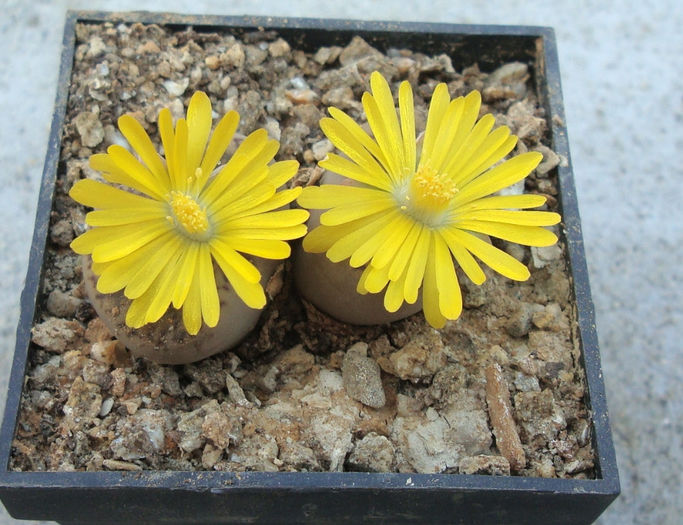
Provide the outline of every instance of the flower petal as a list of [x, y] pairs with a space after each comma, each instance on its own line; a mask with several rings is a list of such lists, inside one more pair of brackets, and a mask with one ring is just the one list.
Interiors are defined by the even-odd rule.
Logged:
[[434, 242], [433, 247], [433, 260], [436, 280], [438, 287], [438, 296], [439, 310], [445, 318], [454, 320], [460, 316], [462, 311], [462, 300], [461, 291], [455, 271], [450, 251], [443, 238], [436, 233], [433, 237]]
[[177, 309], [181, 308], [188, 296], [196, 270], [199, 251], [199, 242], [190, 242], [186, 247], [178, 264], [178, 278], [172, 296], [172, 304]]
[[429, 252], [433, 249], [431, 240], [432, 234], [431, 230], [427, 228], [423, 228], [418, 238], [407, 268], [405, 280], [404, 296], [406, 301], [411, 304], [414, 304], [418, 296], [418, 291], [422, 283], [426, 264]]
[[412, 89], [408, 81], [403, 81], [399, 88], [399, 109], [401, 125], [401, 133], [403, 141], [404, 165], [408, 172], [414, 172], [416, 165], [416, 146], [415, 123], [413, 95]]
[[269, 259], [285, 259], [289, 257], [291, 253], [291, 247], [287, 242], [278, 240], [266, 240], [238, 239], [226, 238], [225, 241], [233, 250], [247, 254]]
[[298, 161], [294, 160], [287, 160], [283, 161], [279, 161], [272, 164], [269, 167], [268, 181], [277, 188], [279, 188], [290, 181], [297, 172], [299, 167]]
[[76, 182], [68, 193], [70, 197], [81, 204], [94, 208], [101, 209], [130, 208], [135, 208], [139, 207], [143, 208], [156, 206], [158, 201], [151, 199], [90, 179], [83, 179]]
[[[430, 252], [425, 269], [425, 274], [423, 288], [423, 294], [422, 298], [423, 304], [423, 310], [425, 318], [430, 325], [437, 329], [443, 328], [447, 320], [442, 313], [440, 307], [439, 292], [436, 269], [436, 257], [434, 252]], [[453, 299], [457, 301], [457, 296]]]
[[385, 191], [390, 191], [392, 187], [389, 176], [380, 168], [373, 171], [368, 170], [362, 166], [350, 160], [331, 153], [323, 160], [318, 163], [320, 167], [364, 184], [378, 188]]
[[260, 281], [261, 275], [258, 269], [249, 261], [221, 239], [213, 239], [209, 244], [211, 250], [211, 254], [214, 256], [221, 266], [228, 265], [232, 268], [246, 281], [252, 283], [256, 283]]
[[183, 304], [182, 318], [186, 331], [191, 335], [196, 335], [201, 328], [202, 324], [201, 297], [201, 289], [199, 272], [195, 272], [192, 277], [192, 281], [186, 298]]
[[232, 140], [239, 123], [239, 116], [237, 112], [233, 111], [229, 111], [221, 119], [215, 128], [211, 137], [203, 159], [200, 166], [202, 173], [202, 179], [198, 179], [195, 188], [196, 193], [201, 191], [209, 177], [229, 146]]
[[266, 303], [266, 297], [260, 282], [253, 283], [246, 280], [240, 274], [234, 267], [221, 257], [219, 255], [216, 260], [224, 274], [235, 291], [245, 304], [251, 308], [260, 309], [264, 307]]
[[396, 216], [396, 212], [381, 212], [375, 215], [344, 224], [351, 224], [355, 225], [354, 230], [337, 240], [327, 251], [327, 257], [333, 262], [338, 262], [350, 257], [365, 241], [369, 237], [381, 230], [386, 229], [390, 230], [388, 226]]
[[491, 166], [512, 150], [518, 139], [513, 136], [511, 141], [510, 131], [507, 126], [501, 126], [490, 133], [479, 147], [472, 154], [466, 165], [457, 170], [454, 169], [450, 172], [456, 185], [462, 187], [472, 180], [483, 171]]
[[523, 194], [521, 195], [500, 195], [482, 198], [471, 202], [457, 209], [455, 216], [473, 210], [515, 209], [535, 208], [544, 204], [547, 200], [545, 196], [533, 194]]
[[526, 226], [502, 223], [482, 221], [467, 220], [458, 224], [459, 228], [496, 237], [508, 241], [527, 246], [535, 246], [539, 247], [550, 246], [557, 242], [557, 236], [552, 232], [544, 228], [533, 226]]
[[167, 189], [169, 188], [170, 180], [163, 162], [160, 156], [157, 152], [149, 136], [140, 123], [133, 116], [125, 114], [118, 119], [118, 125], [119, 129], [126, 139], [155, 177], [158, 184]]
[[204, 92], [198, 91], [193, 94], [190, 100], [187, 111], [187, 122], [188, 134], [187, 157], [188, 175], [193, 176], [196, 170], [199, 166], [205, 151], [212, 124], [212, 116], [211, 103], [209, 98]]
[[523, 281], [529, 278], [530, 272], [526, 266], [505, 252], [471, 234], [454, 229], [449, 231], [460, 244], [494, 270], [504, 276], [514, 280]]
[[366, 188], [353, 186], [332, 184], [324, 184], [320, 186], [311, 186], [304, 188], [297, 201], [300, 206], [311, 209], [328, 209], [340, 206], [345, 206], [354, 205], [359, 202], [378, 200], [388, 197], [387, 192], [371, 188]]
[[392, 313], [397, 311], [407, 299], [405, 296], [404, 291], [406, 283], [407, 271], [404, 271], [398, 279], [394, 281], [389, 281], [384, 297], [384, 306], [387, 311]]
[[202, 315], [205, 324], [210, 327], [215, 327], [218, 323], [220, 312], [220, 305], [210, 249], [207, 244], [201, 244], [198, 258], [197, 271], [197, 275], [199, 276], [200, 300]]
[[425, 227], [420, 223], [415, 223], [415, 227], [412, 228], [397, 252], [391, 264], [389, 272], [389, 279], [394, 280], [398, 279], [411, 259], [415, 245], [422, 231]]
[[368, 135], [359, 124], [348, 115], [342, 111], [331, 106], [328, 110], [332, 118], [347, 130], [355, 140], [371, 154], [382, 166], [384, 171], [388, 171], [389, 167], [383, 152], [375, 140]]
[[176, 255], [180, 253], [183, 242], [176, 236], [170, 238], [162, 245], [158, 246], [156, 252], [152, 252], [148, 249], [143, 250], [146, 254], [146, 258], [138, 261], [135, 267], [137, 271], [131, 274], [126, 284], [124, 291], [124, 295], [131, 300], [139, 297], [146, 293], [159, 274], [170, 264], [174, 264], [172, 260]]
[[[479, 120], [471, 131], [462, 141], [458, 148], [455, 149], [458, 136], [454, 141], [452, 152], [444, 169], [448, 173], [456, 174], [460, 172], [472, 163], [479, 163], [480, 161], [472, 161], [472, 158], [485, 146], [485, 142], [488, 137], [495, 122], [495, 118], [490, 114], [486, 114]], [[465, 119], [467, 115], [463, 115], [463, 120]]]
[[537, 152], [528, 152], [510, 159], [495, 167], [478, 177], [468, 184], [455, 196], [454, 200], [457, 206], [461, 206], [482, 197], [487, 196], [513, 184], [523, 179], [539, 164], [542, 159], [542, 155]]
[[480, 285], [484, 283], [486, 279], [486, 275], [472, 255], [468, 252], [455, 235], [453, 235], [451, 230], [447, 229], [442, 229], [439, 233], [448, 246], [451, 252], [455, 258], [458, 264], [473, 283]]
[[440, 83], [435, 87], [429, 107], [427, 121], [424, 135], [423, 144], [419, 165], [420, 168], [432, 157], [434, 145], [438, 136], [443, 118], [450, 102], [450, 98], [447, 87], [445, 83]]
[[120, 258], [134, 251], [169, 230], [168, 222], [160, 218], [142, 223], [128, 225], [92, 228], [71, 242], [71, 247], [77, 254], [92, 254], [94, 262], [105, 262]]
[[[121, 146], [117, 145], [111, 145], [107, 151], [107, 156], [116, 169], [111, 171], [105, 168], [110, 167], [99, 161], [105, 159], [96, 155], [92, 156], [90, 160], [91, 166], [98, 171], [108, 171], [114, 176], [114, 180], [155, 198], [161, 200], [165, 192], [165, 188], [159, 183], [151, 172], [146, 168], [127, 150]], [[100, 166], [105, 169], [100, 170]]]
[[123, 208], [94, 211], [87, 213], [85, 219], [87, 224], [91, 226], [113, 226], [137, 223], [148, 221], [157, 218], [165, 216], [166, 210], [165, 206], [161, 203], [157, 201], [151, 201], [154, 205], [147, 207]]
[[394, 199], [387, 193], [367, 201], [363, 200], [357, 202], [353, 205], [335, 207], [323, 213], [320, 218], [321, 225], [332, 226], [349, 222], [393, 208], [397, 208]]
[[493, 210], [476, 210], [463, 213], [458, 216], [463, 220], [471, 220], [495, 222], [528, 226], [550, 226], [559, 223], [561, 219], [560, 215], [554, 212], [540, 211], [520, 211], [495, 209]]
[[387, 81], [378, 71], [371, 73], [370, 82], [372, 95], [364, 95], [362, 99], [373, 100], [374, 106], [369, 113], [364, 101], [363, 102], [368, 120], [374, 136], [391, 165], [393, 158], [396, 162], [394, 174], [398, 175], [403, 172], [403, 168], [406, 167], [402, 136], [392, 94]]
[[289, 227], [299, 225], [305, 222], [309, 216], [309, 211], [301, 209], [288, 209], [246, 216], [228, 221], [225, 226], [234, 229], [259, 228], [271, 228], [276, 229]]

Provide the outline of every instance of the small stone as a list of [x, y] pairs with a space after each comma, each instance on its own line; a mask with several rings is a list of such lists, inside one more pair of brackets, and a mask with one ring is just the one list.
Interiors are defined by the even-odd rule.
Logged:
[[83, 301], [69, 294], [56, 289], [49, 294], [46, 305], [49, 312], [58, 317], [73, 317]]
[[148, 40], [136, 48], [136, 53], [141, 55], [144, 54], [159, 54], [161, 51], [159, 47], [153, 40]]
[[486, 397], [491, 423], [496, 440], [496, 446], [504, 457], [508, 460], [513, 471], [518, 471], [526, 467], [526, 457], [515, 424], [510, 403], [509, 391], [500, 366], [496, 364], [491, 364], [486, 369]]
[[102, 363], [113, 364], [115, 360], [116, 352], [116, 347], [118, 343], [115, 339], [108, 341], [102, 341], [93, 343], [90, 349], [90, 354], [93, 359]]
[[224, 65], [239, 69], [243, 67], [245, 62], [245, 54], [243, 46], [239, 43], [235, 43], [224, 53], [221, 55], [221, 59]]
[[567, 324], [563, 317], [563, 313], [559, 304], [557, 303], [550, 303], [543, 308], [535, 312], [532, 317], [533, 324], [538, 328], [544, 330], [559, 331], [567, 327]]
[[375, 408], [380, 408], [385, 405], [386, 401], [385, 394], [382, 385], [379, 365], [371, 358], [367, 357], [368, 344], [364, 343], [356, 343], [346, 351], [342, 366], [342, 376], [347, 394], [352, 398], [368, 406]]
[[283, 38], [279, 38], [268, 45], [268, 50], [272, 57], [276, 58], [285, 56], [289, 54], [291, 50], [290, 46]]
[[535, 268], [542, 268], [554, 261], [559, 260], [562, 256], [562, 247], [558, 244], [545, 247], [531, 247], [532, 260]]
[[393, 368], [394, 372], [387, 370], [389, 373], [393, 373], [402, 379], [416, 382], [429, 379], [439, 370], [447, 365], [447, 357], [444, 351], [443, 343], [439, 335], [435, 332], [419, 336], [409, 342], [399, 350], [389, 356], [389, 360]]
[[359, 104], [355, 97], [352, 89], [348, 86], [342, 86], [333, 88], [325, 92], [322, 96], [322, 102], [328, 106], [333, 106], [341, 109], [358, 108]]
[[112, 370], [110, 374], [112, 379], [112, 384], [111, 391], [114, 396], [119, 397], [123, 396], [125, 391], [126, 377], [125, 370], [121, 368], [117, 368]]
[[168, 410], [140, 409], [133, 414], [119, 420], [116, 426], [116, 438], [110, 443], [110, 449], [115, 457], [127, 461], [149, 457], [166, 451], [167, 444], [166, 435], [173, 427], [174, 418]]
[[102, 405], [102, 398], [99, 385], [85, 382], [81, 377], [76, 377], [69, 391], [68, 399], [63, 409], [65, 415], [73, 419], [80, 418], [94, 418], [98, 416]]
[[508, 334], [514, 337], [522, 337], [526, 336], [531, 328], [533, 314], [543, 307], [530, 303], [520, 302], [506, 324], [506, 330]]
[[92, 343], [96, 342], [109, 340], [112, 339], [112, 335], [109, 330], [100, 318], [96, 317], [89, 322], [85, 331], [85, 337], [87, 341]]
[[339, 56], [342, 50], [342, 48], [338, 46], [334, 46], [330, 47], [322, 47], [318, 49], [313, 58], [314, 61], [321, 65], [330, 64], [334, 62]]
[[80, 113], [75, 117], [74, 122], [77, 131], [81, 138], [82, 144], [87, 147], [92, 148], [100, 144], [104, 138], [104, 129], [102, 124], [99, 119], [98, 115], [94, 113], [85, 111]]
[[106, 51], [106, 46], [103, 40], [98, 36], [93, 36], [90, 40], [88, 44], [88, 49], [86, 53], [86, 58], [94, 58], [102, 54]]
[[313, 153], [315, 160], [320, 161], [326, 158], [328, 154], [334, 151], [334, 146], [329, 139], [323, 139], [313, 144], [311, 149]]
[[189, 85], [189, 78], [184, 78], [179, 81], [170, 80], [165, 80], [162, 85], [171, 96], [178, 97], [182, 96], [186, 90]]
[[211, 70], [215, 70], [219, 68], [221, 63], [221, 61], [219, 57], [215, 55], [210, 55], [205, 58], [204, 61], [207, 67]]
[[351, 470], [367, 472], [391, 472], [395, 461], [395, 449], [390, 440], [384, 436], [371, 432], [355, 444], [347, 462]]
[[229, 393], [229, 397], [232, 402], [239, 406], [243, 406], [247, 407], [252, 405], [247, 399], [245, 395], [243, 390], [239, 384], [231, 374], [227, 373], [226, 376], [226, 385]]
[[347, 66], [356, 62], [363, 58], [370, 56], [378, 57], [382, 57], [381, 53], [367, 43], [365, 40], [358, 36], [354, 36], [352, 40], [341, 52], [339, 56], [339, 61], [343, 66]]
[[75, 342], [76, 338], [82, 336], [84, 332], [82, 327], [78, 322], [61, 319], [54, 317], [49, 317], [44, 321], [36, 325], [32, 328], [32, 341], [46, 350], [51, 352], [60, 353], [64, 352], [71, 344]]
[[121, 471], [142, 471], [142, 466], [129, 462], [111, 459], [103, 459], [102, 464], [106, 469], [114, 471], [120, 470]]
[[546, 146], [542, 145], [538, 145], [532, 150], [539, 152], [543, 155], [543, 159], [540, 164], [536, 168], [536, 173], [539, 175], [545, 175], [551, 170], [560, 164], [561, 158], [554, 151]]
[[510, 476], [510, 465], [507, 459], [502, 456], [478, 455], [476, 456], [466, 457], [461, 460], [459, 464], [459, 470], [461, 474], [497, 475]]
[[560, 408], [555, 401], [552, 391], [548, 389], [538, 392], [521, 392], [514, 395], [515, 405], [515, 410], [522, 434], [527, 443], [539, 437], [547, 442], [556, 438], [559, 431], [566, 428], [566, 421]]
[[99, 417], [103, 418], [109, 414], [114, 404], [114, 399], [111, 397], [107, 397], [109, 398], [104, 399], [100, 408], [99, 415]]
[[230, 444], [238, 444], [242, 438], [242, 425], [240, 424], [239, 417], [230, 413], [227, 405], [223, 404], [219, 408], [206, 414], [201, 427], [203, 436], [212, 441], [214, 445], [222, 449], [227, 449]]
[[314, 90], [308, 89], [291, 89], [285, 91], [285, 95], [289, 101], [296, 105], [301, 104], [310, 104], [316, 101], [317, 95]]
[[296, 105], [293, 109], [294, 116], [300, 120], [304, 124], [310, 128], [315, 128], [318, 124], [322, 116], [322, 115], [315, 105], [311, 104], [302, 104]]
[[220, 460], [223, 454], [223, 448], [216, 447], [209, 443], [207, 443], [203, 450], [201, 459], [203, 468], [208, 470], [213, 468]]
[[64, 247], [68, 246], [74, 237], [74, 233], [71, 221], [69, 220], [63, 219], [56, 222], [50, 229], [50, 240], [59, 246]]

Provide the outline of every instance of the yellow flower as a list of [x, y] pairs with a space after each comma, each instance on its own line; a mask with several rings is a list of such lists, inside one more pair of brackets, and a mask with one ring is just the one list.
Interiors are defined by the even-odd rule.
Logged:
[[250, 133], [224, 167], [212, 174], [231, 141], [239, 121], [239, 115], [232, 111], [223, 116], [211, 135], [212, 113], [210, 100], [204, 92], [196, 92], [190, 100], [186, 119], [179, 119], [174, 130], [170, 110], [160, 111], [158, 125], [166, 159], [160, 156], [143, 128], [132, 116], [124, 115], [118, 120], [119, 128], [141, 160], [121, 146], [111, 145], [105, 154], [95, 154], [90, 159], [90, 167], [101, 172], [108, 184], [87, 179], [76, 182], [69, 195], [79, 203], [96, 209], [86, 215], [86, 223], [93, 227], [72, 242], [71, 247], [78, 254], [92, 254], [93, 270], [98, 276], [97, 289], [101, 294], [122, 291], [132, 302], [126, 314], [126, 323], [134, 328], [158, 321], [170, 306], [181, 309], [187, 333], [196, 334], [204, 323], [210, 327], [217, 326], [220, 310], [214, 268], [214, 260], [241, 299], [251, 308], [261, 309], [266, 303], [258, 269], [241, 254], [280, 260], [289, 256], [290, 248], [286, 240], [304, 236], [308, 211], [297, 209], [279, 210], [300, 195], [300, 187], [277, 192], [298, 170], [297, 161], [271, 162], [279, 147], [278, 141], [269, 139], [263, 129]]
[[517, 139], [505, 125], [493, 130], [494, 117], [488, 114], [477, 121], [481, 100], [478, 91], [451, 100], [445, 83], [436, 86], [430, 105], [421, 153], [417, 153], [412, 90], [408, 82], [401, 83], [398, 94], [398, 116], [388, 82], [376, 71], [370, 79], [372, 93], [364, 93], [362, 102], [374, 139], [346, 114], [334, 107], [329, 109], [331, 118], [321, 119], [321, 127], [327, 136], [348, 158], [330, 154], [319, 166], [355, 181], [355, 186], [329, 184], [305, 189], [297, 201], [305, 208], [326, 209], [320, 218], [321, 225], [306, 236], [302, 245], [307, 252], [325, 253], [332, 262], [348, 259], [352, 267], [365, 267], [357, 287], [359, 293], [380, 293], [385, 287], [384, 306], [390, 313], [398, 310], [404, 301], [414, 304], [422, 287], [424, 315], [431, 325], [440, 329], [448, 319], [456, 319], [461, 315], [462, 301], [453, 259], [474, 283], [483, 284], [485, 275], [474, 256], [509, 279], [526, 280], [530, 274], [526, 266], [486, 241], [488, 235], [530, 246], [549, 246], [558, 240], [553, 233], [541, 227], [558, 223], [561, 217], [553, 212], [512, 210], [539, 207], [547, 200], [539, 195], [490, 196], [496, 192], [521, 180], [537, 166], [543, 156], [535, 152], [524, 153], [497, 165], [515, 146]]

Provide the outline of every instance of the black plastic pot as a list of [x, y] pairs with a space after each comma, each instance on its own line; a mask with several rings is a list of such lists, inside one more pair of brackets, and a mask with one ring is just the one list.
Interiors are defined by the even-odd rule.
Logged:
[[571, 162], [558, 167], [561, 206], [577, 310], [587, 386], [587, 403], [593, 415], [593, 441], [596, 448], [596, 480], [556, 479], [439, 474], [298, 473], [232, 472], [11, 472], [8, 468], [27, 362], [31, 330], [43, 269], [43, 262], [75, 44], [76, 22], [145, 22], [182, 27], [192, 25], [196, 30], [242, 32], [260, 27], [276, 30], [294, 46], [308, 51], [322, 45], [345, 44], [356, 34], [378, 48], [407, 47], [427, 53], [447, 52], [457, 69], [476, 62], [486, 71], [512, 60], [533, 61], [537, 90], [548, 115], [553, 150], [570, 160], [564, 117], [556, 45], [552, 28], [536, 27], [366, 22], [332, 20], [194, 16], [142, 13], [114, 14], [70, 11], [66, 21], [57, 98], [42, 182], [26, 284], [21, 301], [21, 314], [0, 442], [0, 497], [13, 518], [58, 521], [62, 523], [367, 523], [426, 523], [577, 524], [593, 522], [619, 493], [619, 481], [610, 429]]

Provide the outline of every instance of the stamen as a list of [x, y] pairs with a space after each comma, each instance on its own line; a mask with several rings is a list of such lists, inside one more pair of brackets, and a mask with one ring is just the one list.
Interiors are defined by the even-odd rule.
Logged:
[[200, 236], [208, 231], [209, 227], [209, 222], [206, 213], [193, 198], [181, 192], [175, 191], [171, 191], [169, 202], [171, 209], [175, 225], [183, 229], [183, 231], [191, 236]]

